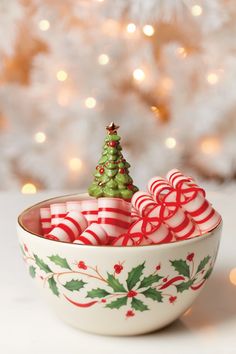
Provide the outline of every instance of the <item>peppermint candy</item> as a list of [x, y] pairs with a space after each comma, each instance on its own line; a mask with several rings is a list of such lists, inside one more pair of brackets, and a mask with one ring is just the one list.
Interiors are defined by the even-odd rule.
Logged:
[[155, 205], [156, 207], [156, 202], [155, 202], [150, 194], [145, 192], [139, 191], [132, 196], [131, 203], [133, 207], [138, 213], [141, 216], [143, 216], [148, 213], [148, 211], [152, 209]]
[[117, 198], [98, 198], [98, 222], [104, 229], [108, 235], [111, 239], [120, 235], [127, 231], [130, 225], [131, 221], [131, 204], [123, 199]]
[[40, 221], [43, 235], [47, 234], [51, 231], [52, 227], [51, 220], [51, 214], [50, 207], [42, 207], [44, 208], [40, 208]]
[[50, 205], [51, 217], [51, 224], [54, 225], [54, 226], [59, 224], [65, 217], [67, 213], [66, 204], [64, 203], [55, 203]]
[[81, 201], [67, 201], [66, 204], [66, 208], [67, 212], [74, 211], [82, 212], [82, 208]]
[[178, 200], [181, 206], [188, 214], [197, 225], [201, 233], [205, 233], [211, 230], [218, 225], [221, 220], [221, 217], [217, 211], [216, 211], [205, 197], [205, 191], [201, 188], [194, 182], [192, 178], [184, 176], [179, 170], [171, 170], [166, 176], [175, 188], [179, 196]]
[[93, 223], [97, 223], [98, 219], [98, 201], [99, 200], [95, 199], [90, 198], [92, 199], [82, 200], [81, 203], [81, 210], [83, 215], [84, 215], [88, 222], [88, 225], [90, 225]]
[[96, 246], [99, 245], [106, 245], [108, 242], [108, 236], [106, 232], [102, 226], [96, 223], [93, 223], [87, 227], [82, 233], [82, 234], [75, 239], [73, 243], [77, 244], [90, 245]]
[[49, 232], [49, 234], [45, 235], [45, 239], [46, 238], [53, 240], [67, 242], [72, 242], [87, 228], [88, 224], [86, 219], [83, 215], [83, 214], [76, 211], [70, 211], [62, 221]]

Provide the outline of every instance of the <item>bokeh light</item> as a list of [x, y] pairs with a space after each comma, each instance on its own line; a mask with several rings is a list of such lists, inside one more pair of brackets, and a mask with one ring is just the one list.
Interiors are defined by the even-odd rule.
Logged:
[[46, 139], [46, 135], [45, 133], [40, 131], [41, 132], [37, 132], [34, 136], [35, 141], [38, 143], [44, 143]]
[[59, 70], [56, 75], [56, 76], [58, 80], [59, 81], [64, 82], [68, 77], [68, 76], [67, 72], [63, 70]]
[[34, 194], [38, 191], [37, 190], [36, 186], [32, 183], [27, 183], [23, 185], [21, 189], [22, 194]]
[[85, 102], [85, 106], [90, 109], [93, 109], [96, 105], [96, 99], [93, 97], [89, 97], [87, 98], [86, 98]]

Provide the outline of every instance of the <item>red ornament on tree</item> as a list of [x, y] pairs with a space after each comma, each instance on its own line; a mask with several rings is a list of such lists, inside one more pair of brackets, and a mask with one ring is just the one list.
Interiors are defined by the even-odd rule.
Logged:
[[125, 169], [124, 168], [120, 168], [119, 171], [120, 174], [125, 174]]
[[110, 147], [116, 147], [117, 144], [116, 141], [111, 141], [108, 143]]
[[104, 173], [104, 168], [100, 168], [99, 173], [102, 174]]

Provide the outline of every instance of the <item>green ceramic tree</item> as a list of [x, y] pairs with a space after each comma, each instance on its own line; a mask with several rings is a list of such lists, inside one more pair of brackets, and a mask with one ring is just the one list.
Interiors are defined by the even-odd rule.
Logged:
[[130, 165], [124, 158], [122, 154], [122, 148], [120, 144], [120, 138], [117, 134], [118, 126], [112, 123], [106, 127], [107, 131], [107, 135], [104, 143], [102, 156], [99, 161], [94, 174], [94, 180], [88, 189], [89, 195], [97, 198], [102, 197], [110, 197], [121, 198], [129, 200], [138, 189], [137, 187], [133, 185], [133, 181], [129, 174], [129, 169]]

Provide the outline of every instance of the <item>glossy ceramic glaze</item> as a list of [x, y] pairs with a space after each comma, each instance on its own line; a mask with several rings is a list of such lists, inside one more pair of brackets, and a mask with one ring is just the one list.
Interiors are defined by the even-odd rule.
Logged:
[[218, 250], [222, 226], [221, 224], [211, 232], [203, 236], [170, 244], [136, 247], [86, 246], [52, 241], [40, 237], [39, 208], [54, 202], [62, 202], [68, 200], [88, 198], [85, 194], [55, 198], [35, 205], [25, 211], [19, 216], [17, 228], [22, 254], [30, 275], [37, 284], [40, 292], [56, 313], [65, 321], [74, 327], [91, 332], [108, 335], [136, 335], [160, 329], [174, 321], [191, 306], [205, 284], [212, 271]]

